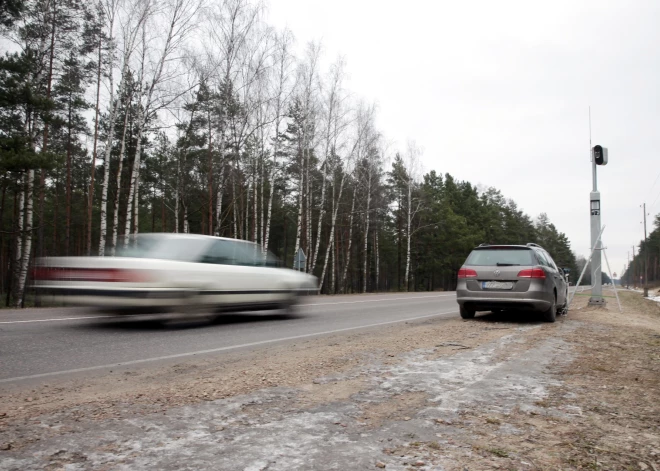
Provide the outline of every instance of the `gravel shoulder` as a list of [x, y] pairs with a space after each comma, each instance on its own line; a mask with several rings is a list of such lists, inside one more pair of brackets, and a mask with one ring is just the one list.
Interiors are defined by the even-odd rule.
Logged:
[[0, 392], [0, 469], [225, 469], [264, 470], [318, 469], [473, 470], [636, 469], [660, 471], [660, 305], [643, 299], [638, 293], [623, 292], [624, 313], [620, 314], [613, 298], [605, 309], [588, 308], [585, 297], [577, 297], [570, 314], [549, 325], [525, 315], [485, 315], [472, 320], [434, 319], [202, 358], [194, 358], [172, 366], [117, 370], [107, 374], [57, 380], [26, 386], [5, 386]]

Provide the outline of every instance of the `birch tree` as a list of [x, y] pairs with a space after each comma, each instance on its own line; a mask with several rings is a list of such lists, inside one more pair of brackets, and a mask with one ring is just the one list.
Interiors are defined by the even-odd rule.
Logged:
[[[139, 178], [142, 147], [142, 137], [146, 130], [145, 126], [156, 103], [159, 98], [158, 93], [162, 83], [172, 79], [172, 74], [176, 74], [176, 61], [172, 60], [172, 56], [183, 47], [196, 25], [196, 20], [202, 6], [200, 0], [167, 0], [162, 7], [158, 8], [153, 4], [150, 13], [142, 26], [142, 51], [140, 65], [140, 85], [137, 97], [138, 108], [137, 129], [137, 145], [130, 180], [124, 232], [124, 247], [128, 245], [131, 223], [131, 214], [134, 209], [134, 225], [137, 231], [139, 220], [139, 202], [137, 196], [138, 188], [136, 184]], [[161, 39], [160, 47], [153, 48], [150, 43], [157, 38], [148, 37], [146, 29], [149, 23], [154, 30], [161, 26], [156, 19], [163, 19], [165, 35]], [[156, 50], [155, 63], [147, 63], [147, 56], [151, 57]], [[151, 4], [153, 0], [142, 0]], [[149, 19], [155, 20], [152, 24]]]
[[275, 179], [278, 172], [278, 159], [280, 151], [281, 138], [280, 134], [285, 111], [289, 105], [293, 88], [291, 84], [292, 68], [294, 61], [291, 50], [293, 35], [286, 30], [276, 37], [276, 46], [274, 56], [274, 65], [272, 74], [273, 80], [271, 95], [272, 95], [273, 123], [271, 140], [273, 161], [270, 168], [267, 216], [263, 243], [264, 253], [268, 252], [269, 246], [272, 216], [273, 200], [275, 189]]
[[[227, 106], [232, 96], [227, 95], [233, 93], [233, 85], [237, 80], [240, 69], [241, 58], [243, 58], [248, 38], [257, 24], [262, 10], [260, 6], [254, 6], [245, 0], [220, 0], [209, 13], [211, 20], [208, 24], [207, 33], [210, 41], [206, 44], [207, 56], [212, 67], [215, 71], [215, 76], [218, 82], [216, 88], [221, 91], [222, 97], [217, 119], [216, 141], [220, 159], [219, 166], [220, 172], [218, 189], [216, 195], [216, 219], [215, 228], [212, 232], [217, 236], [220, 232], [222, 221], [222, 200], [224, 192], [225, 175], [224, 170], [224, 155], [227, 137]], [[234, 180], [233, 165], [230, 165], [230, 179], [235, 184]], [[234, 211], [234, 231], [236, 232], [236, 215]], [[236, 199], [235, 190], [231, 196]]]
[[420, 171], [420, 158], [422, 154], [422, 150], [418, 146], [415, 141], [409, 140], [404, 160], [407, 173], [407, 179], [406, 184], [407, 196], [406, 200], [407, 206], [406, 234], [407, 238], [406, 258], [406, 263], [404, 281], [405, 290], [408, 291], [409, 287], [409, 281], [411, 257], [411, 242], [412, 238], [411, 223], [414, 216], [413, 211], [413, 190]]
[[16, 300], [15, 307], [22, 307], [25, 294], [25, 288], [31, 253], [32, 240], [33, 202], [33, 193], [34, 169], [29, 169], [26, 175], [25, 218], [25, 224], [24, 228], [25, 234], [25, 239], [20, 256], [21, 256], [17, 290], [18, 295]]
[[324, 121], [324, 137], [323, 160], [320, 164], [322, 168], [321, 191], [321, 197], [318, 207], [319, 211], [318, 218], [318, 224], [316, 234], [316, 243], [312, 254], [310, 254], [312, 259], [310, 270], [313, 274], [316, 266], [319, 253], [323, 225], [325, 213], [325, 203], [328, 171], [331, 167], [330, 160], [330, 153], [333, 149], [333, 143], [336, 143], [338, 128], [336, 115], [340, 112], [339, 108], [344, 98], [343, 93], [344, 61], [340, 57], [331, 68], [327, 90], [323, 105]]
[[[119, 12], [124, 0], [102, 0], [107, 20], [107, 32], [109, 48], [108, 57], [108, 79], [109, 101], [108, 130], [105, 146], [103, 169], [103, 177], [100, 216], [100, 231], [98, 252], [101, 257], [105, 254], [107, 231], [107, 217], [108, 191], [110, 179], [110, 162], [114, 139], [117, 114], [120, 107], [128, 104], [121, 101], [124, 97], [133, 96], [126, 93], [126, 84], [130, 71], [129, 67], [143, 25], [149, 15], [150, 11], [148, 2], [143, 1], [132, 3], [121, 26], [122, 52], [120, 79], [118, 95], [120, 99], [115, 99], [114, 77], [115, 71], [115, 59], [116, 51], [115, 26]], [[126, 116], [122, 133], [121, 150], [119, 157], [119, 170], [117, 176], [117, 192], [113, 220], [112, 250], [113, 256], [116, 246], [116, 235], [118, 220], [118, 204], [121, 185], [121, 167], [124, 156], [126, 129], [128, 116]]]
[[[305, 62], [301, 63], [298, 71], [300, 90], [298, 94], [300, 129], [300, 143], [299, 147], [300, 153], [299, 195], [296, 240], [294, 255], [301, 247], [301, 238], [303, 234], [303, 223], [305, 223], [305, 248], [307, 248], [307, 255], [311, 254], [309, 249], [312, 245], [311, 197], [312, 185], [310, 179], [311, 154], [315, 145], [316, 131], [317, 105], [315, 101], [315, 94], [318, 88], [318, 65], [320, 57], [321, 47], [319, 43], [311, 43], [307, 45]], [[308, 255], [305, 269], [307, 272], [311, 258]]]

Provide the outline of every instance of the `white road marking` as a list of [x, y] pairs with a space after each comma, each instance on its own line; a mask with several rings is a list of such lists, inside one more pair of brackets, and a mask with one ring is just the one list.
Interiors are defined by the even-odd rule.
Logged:
[[351, 304], [363, 303], [376, 302], [384, 302], [402, 300], [412, 300], [429, 298], [433, 298], [455, 296], [455, 294], [446, 294], [442, 295], [418, 296], [413, 296], [397, 298], [388, 298], [373, 300], [345, 301], [326, 303], [299, 304], [301, 306], [319, 306], [328, 305]]
[[[453, 294], [445, 294], [443, 295], [419, 296], [414, 296], [395, 298], [389, 298], [373, 300], [345, 301], [325, 303], [320, 303], [302, 304], [299, 306], [319, 306], [330, 305], [351, 304], [377, 302], [385, 302], [401, 300], [411, 300], [443, 297], [456, 296]], [[24, 323], [47, 322], [65, 321], [70, 320], [86, 319], [105, 318], [121, 317], [123, 316], [105, 315], [98, 316], [82, 316], [78, 317], [56, 318], [29, 320], [7, 321], [0, 321], [0, 324], [15, 324]]]
[[58, 318], [40, 319], [30, 320], [8, 321], [0, 321], [0, 324], [9, 324], [26, 323], [43, 322], [64, 321], [68, 320], [89, 319], [102, 318], [106, 318], [119, 317], [112, 315], [102, 315], [100, 316], [85, 316], [62, 318]]
[[120, 363], [102, 365], [45, 373], [17, 377], [0, 379], [0, 384], [24, 380], [33, 379], [105, 369], [171, 359], [218, 352], [273, 343], [300, 339], [331, 334], [366, 328], [375, 327], [398, 323], [423, 319], [449, 314], [455, 314], [459, 311], [448, 311], [438, 313], [384, 322], [332, 330], [266, 340], [236, 345], [196, 351], [128, 361]]

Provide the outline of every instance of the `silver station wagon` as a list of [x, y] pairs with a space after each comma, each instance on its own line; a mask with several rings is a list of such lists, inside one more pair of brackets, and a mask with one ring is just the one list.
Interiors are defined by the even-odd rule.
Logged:
[[563, 313], [566, 309], [568, 297], [568, 283], [566, 277], [566, 270], [558, 268], [549, 253], [537, 244], [530, 243], [526, 245], [491, 245], [483, 244], [473, 250], [458, 273], [457, 296], [461, 317], [465, 319], [474, 318], [476, 311], [528, 310], [540, 312], [546, 321], [554, 322], [558, 313]]

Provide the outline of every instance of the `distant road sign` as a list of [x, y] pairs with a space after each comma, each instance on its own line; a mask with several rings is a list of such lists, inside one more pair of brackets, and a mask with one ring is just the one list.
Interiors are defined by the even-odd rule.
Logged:
[[294, 257], [294, 269], [300, 270], [304, 269], [306, 261], [306, 256], [302, 248], [299, 248], [299, 249], [295, 256]]

